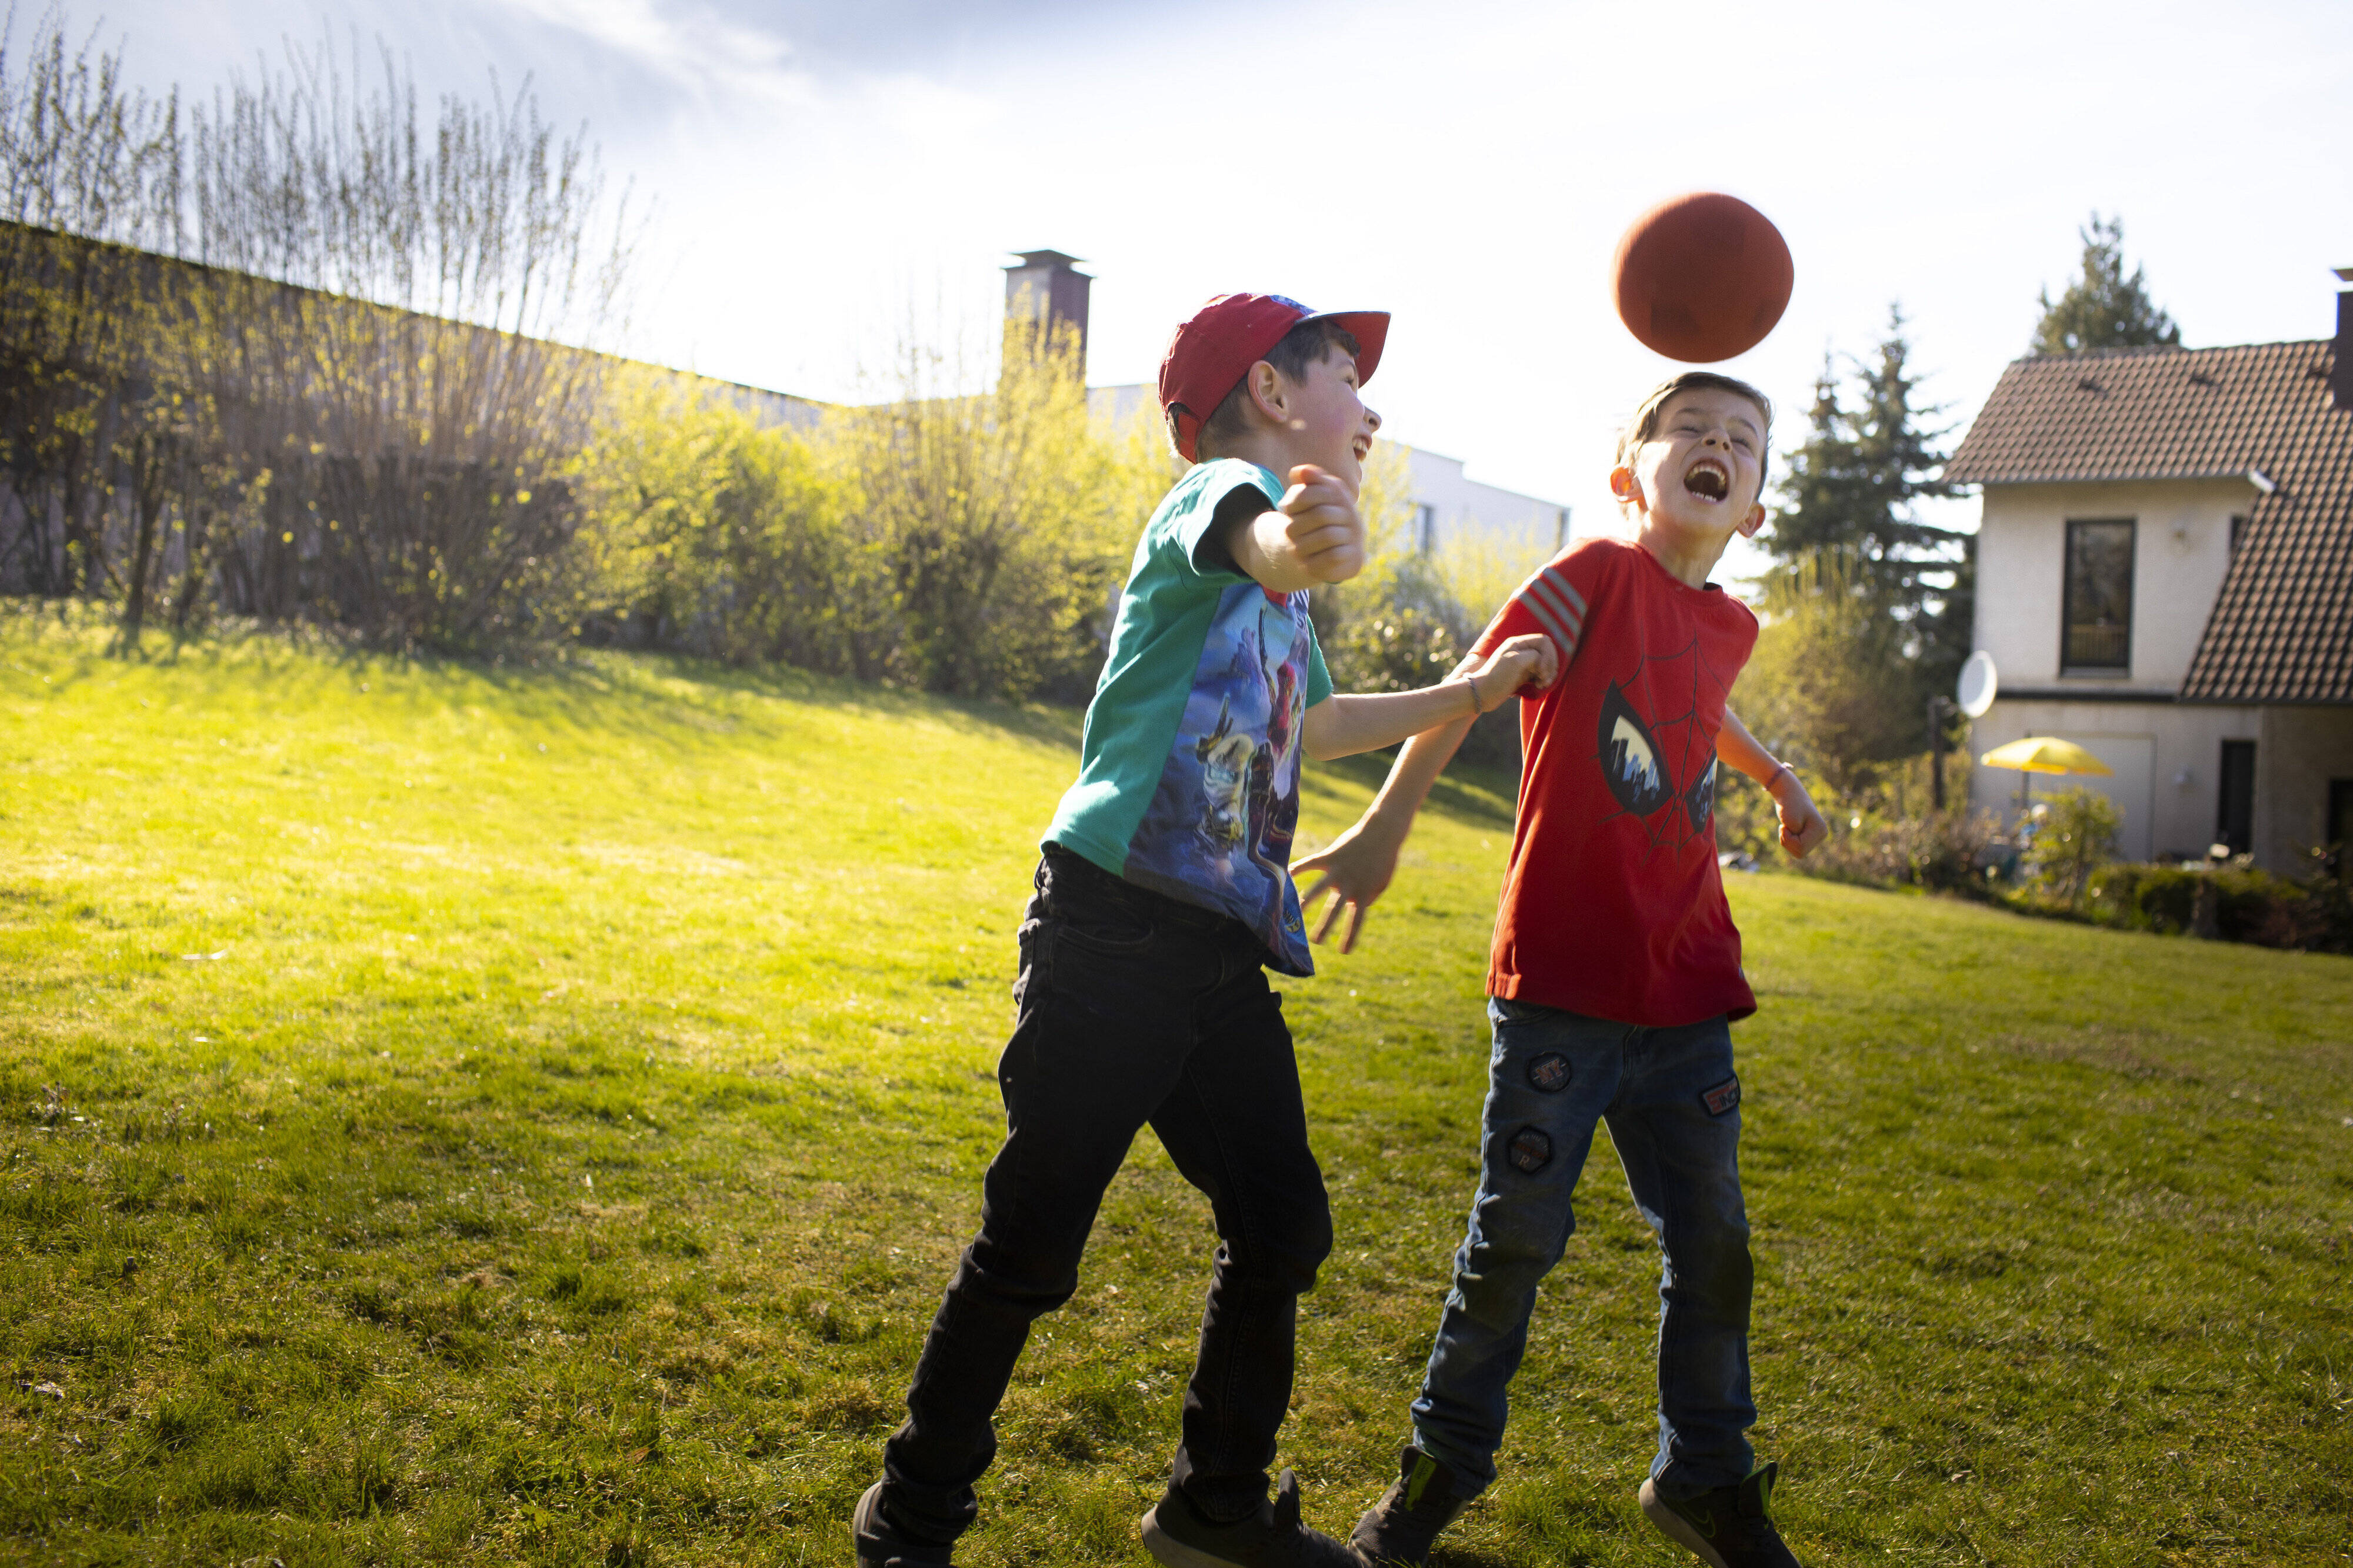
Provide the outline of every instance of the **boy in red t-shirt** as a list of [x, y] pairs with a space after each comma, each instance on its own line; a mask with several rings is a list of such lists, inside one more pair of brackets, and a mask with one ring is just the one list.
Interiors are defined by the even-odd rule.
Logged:
[[[1573, 1194], [1599, 1121], [1607, 1120], [1640, 1211], [1659, 1234], [1664, 1256], [1659, 1362], [1661, 1446], [1641, 1500], [1654, 1525], [1716, 1568], [1795, 1568], [1767, 1512], [1776, 1466], [1757, 1467], [1745, 1433], [1754, 1422], [1746, 1341], [1752, 1272], [1736, 1163], [1740, 1094], [1727, 1024], [1755, 1011], [1717, 866], [1713, 812], [1718, 757], [1765, 784], [1777, 801], [1783, 845], [1801, 855], [1828, 832], [1796, 775], [1764, 752], [1724, 705], [1757, 635], [1749, 609], [1706, 580], [1732, 537], [1757, 531], [1771, 406], [1754, 387], [1712, 372], [1678, 374], [1642, 401], [1620, 442], [1610, 484], [1640, 538], [1580, 541], [1524, 584], [1479, 640], [1474, 659], [1514, 635], [1540, 631], [1558, 646], [1561, 676], [1523, 704], [1524, 778], [1488, 976], [1494, 1043], [1483, 1115], [1482, 1179], [1395, 1485], [1358, 1524], [1351, 1543], [1377, 1563], [1421, 1563], [1440, 1529], [1493, 1479], [1510, 1381], [1523, 1356], [1537, 1288], [1574, 1230]], [[1373, 807], [1330, 850], [1295, 863], [1309, 901], [1333, 889], [1318, 940], [1347, 905], [1349, 946], [1365, 910], [1387, 885], [1415, 811], [1469, 728], [1467, 720], [1408, 742]]]

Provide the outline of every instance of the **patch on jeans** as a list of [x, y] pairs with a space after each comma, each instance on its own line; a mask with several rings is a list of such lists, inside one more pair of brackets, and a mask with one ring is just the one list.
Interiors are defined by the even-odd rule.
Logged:
[[1513, 1136], [1507, 1147], [1507, 1155], [1512, 1164], [1525, 1173], [1536, 1173], [1548, 1163], [1552, 1156], [1552, 1142], [1548, 1135], [1538, 1128], [1525, 1127]]
[[1571, 1067], [1567, 1058], [1560, 1052], [1547, 1052], [1531, 1060], [1527, 1065], [1526, 1079], [1531, 1087], [1544, 1093], [1556, 1093], [1567, 1085], [1571, 1077]]
[[1740, 1086], [1736, 1076], [1703, 1091], [1700, 1096], [1701, 1101], [1711, 1116], [1720, 1117], [1736, 1109], [1740, 1102]]

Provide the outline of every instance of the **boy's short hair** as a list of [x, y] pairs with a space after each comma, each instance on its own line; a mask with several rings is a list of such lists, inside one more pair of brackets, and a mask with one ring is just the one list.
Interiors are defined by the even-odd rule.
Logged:
[[[1288, 381], [1302, 381], [1310, 366], [1324, 360], [1335, 345], [1355, 359], [1361, 352], [1358, 339], [1329, 317], [1312, 317], [1297, 323], [1262, 357]], [[1249, 397], [1249, 376], [1246, 372], [1203, 425], [1196, 446], [1205, 461], [1228, 441], [1240, 436], [1247, 427], [1245, 409]]]
[[1655, 437], [1664, 406], [1675, 395], [1691, 390], [1717, 390], [1731, 393], [1753, 403], [1765, 417], [1759, 454], [1759, 498], [1761, 501], [1766, 470], [1769, 463], [1769, 440], [1774, 412], [1771, 401], [1759, 389], [1739, 379], [1715, 372], [1694, 370], [1680, 373], [1658, 385], [1642, 399], [1621, 431], [1612, 466], [1627, 466], [1641, 445]]

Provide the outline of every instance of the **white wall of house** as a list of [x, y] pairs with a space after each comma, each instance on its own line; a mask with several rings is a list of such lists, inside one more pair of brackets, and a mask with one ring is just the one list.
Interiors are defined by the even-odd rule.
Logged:
[[695, 390], [750, 415], [759, 427], [807, 431], [816, 427], [823, 419], [828, 405], [797, 395], [676, 372]]
[[2257, 781], [2253, 830], [2257, 863], [2283, 874], [2301, 874], [2309, 869], [2305, 852], [2325, 843], [2327, 795], [2331, 780], [2353, 780], [2353, 708], [2335, 705], [2294, 705], [2263, 708], [2256, 757]]
[[[2057, 735], [2083, 745], [2116, 771], [2113, 778], [2036, 777], [2031, 788], [2041, 794], [2080, 784], [2107, 795], [2122, 816], [2119, 852], [2133, 859], [2201, 856], [2218, 836], [2221, 747], [2226, 740], [2256, 744], [2252, 849], [2258, 865], [2287, 874], [2302, 869], [2302, 850], [2323, 840], [2329, 781], [2353, 777], [2353, 710], [2105, 700], [2128, 696], [2170, 697], [2185, 679], [2230, 563], [2232, 518], [2245, 515], [2259, 494], [2251, 479], [2242, 478], [2164, 482], [1988, 485], [1983, 491], [1974, 646], [1993, 655], [2005, 695], [1971, 730], [1972, 754], [2031, 735]], [[2136, 522], [2130, 668], [2090, 674], [2064, 672], [2061, 666], [2067, 521], [2131, 518]], [[2010, 817], [2019, 798], [2019, 774], [1971, 763], [1972, 805]]]
[[1124, 429], [1156, 395], [1156, 388], [1151, 384], [1125, 384], [1114, 385], [1092, 386], [1087, 389], [1089, 412], [1096, 419]]
[[2116, 806], [2121, 819], [2118, 852], [2128, 860], [2202, 857], [2216, 837], [2221, 742], [2227, 739], [2257, 742], [2255, 847], [2260, 863], [2280, 868], [2269, 855], [2262, 805], [2268, 796], [2266, 767], [2279, 753], [2264, 740], [2266, 711], [2253, 708], [2155, 702], [2106, 702], [2087, 700], [2000, 700], [1970, 726], [1970, 805], [2012, 821], [2018, 805], [2021, 775], [2014, 771], [1985, 767], [1973, 758], [2000, 745], [2032, 735], [2057, 735], [2081, 745], [2116, 771], [2113, 777], [2034, 775], [2031, 790], [2039, 796], [2078, 785], [2102, 792]]
[[[1992, 654], [2004, 687], [2174, 691], [2185, 678], [2229, 563], [2231, 518], [2246, 514], [2258, 494], [2249, 479], [2240, 479], [2136, 483], [1988, 485], [1984, 489], [1978, 563], [1976, 647]], [[2067, 521], [2135, 519], [2135, 572], [2129, 671], [2063, 676], [2061, 662]]]
[[1431, 550], [1476, 541], [1504, 549], [1535, 549], [1549, 554], [1566, 546], [1569, 532], [1569, 508], [1466, 479], [1463, 460], [1410, 447], [1408, 450], [1413, 498], [1416, 507], [1416, 545]]

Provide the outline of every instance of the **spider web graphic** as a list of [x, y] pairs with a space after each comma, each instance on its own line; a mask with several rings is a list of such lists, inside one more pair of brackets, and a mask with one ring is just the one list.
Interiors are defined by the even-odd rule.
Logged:
[[[1713, 825], [1713, 786], [1709, 792], [1709, 809], [1697, 825], [1686, 806], [1691, 792], [1715, 763], [1713, 738], [1704, 734], [1698, 717], [1704, 700], [1720, 705], [1729, 689], [1700, 656], [1697, 637], [1674, 654], [1643, 657], [1629, 679], [1612, 683], [1644, 726], [1668, 790], [1663, 805], [1641, 816], [1621, 806], [1599, 819], [1602, 823], [1633, 816], [1648, 837], [1651, 853], [1679, 853]], [[1607, 774], [1611, 765], [1611, 741], [1606, 728], [1597, 739], [1596, 763]]]

